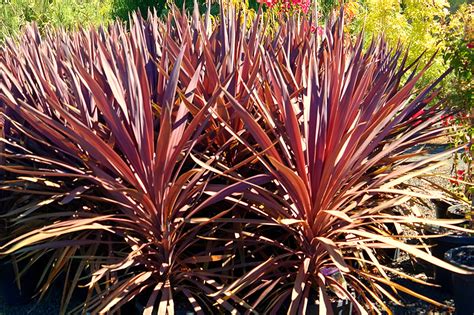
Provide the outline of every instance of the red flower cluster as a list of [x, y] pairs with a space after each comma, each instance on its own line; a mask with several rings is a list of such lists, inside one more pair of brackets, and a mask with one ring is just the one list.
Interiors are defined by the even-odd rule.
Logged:
[[451, 184], [455, 185], [459, 185], [460, 184], [459, 181], [463, 181], [464, 180], [464, 176], [465, 172], [464, 170], [458, 170], [456, 175], [452, 176], [453, 177], [449, 180]]
[[469, 49], [473, 49], [474, 47], [474, 41], [470, 42], [465, 46]]
[[257, 0], [258, 3], [262, 3], [270, 7], [272, 7], [280, 2], [281, 2], [283, 8], [290, 9], [288, 8], [294, 7], [301, 10], [302, 12], [307, 13], [309, 10], [311, 4], [311, 0]]
[[445, 127], [451, 126], [454, 121], [454, 116], [452, 115], [442, 115], [441, 117], [442, 121], [442, 125]]

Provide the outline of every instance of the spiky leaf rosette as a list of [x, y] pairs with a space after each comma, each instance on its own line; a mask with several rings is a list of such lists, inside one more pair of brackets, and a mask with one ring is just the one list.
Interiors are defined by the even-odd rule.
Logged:
[[[152, 14], [147, 22], [134, 14], [129, 32], [118, 23], [106, 29], [84, 31], [70, 35], [62, 32], [48, 33], [44, 39], [33, 26], [29, 28], [18, 45], [10, 42], [2, 54], [0, 94], [5, 120], [2, 151], [3, 189], [22, 194], [6, 213], [11, 225], [1, 244], [2, 255], [17, 254], [21, 260], [36, 261], [41, 257], [48, 257], [44, 273], [38, 280], [43, 294], [60, 272], [67, 273], [63, 306], [67, 305], [80, 278], [89, 277], [87, 299], [82, 307], [95, 313], [113, 312], [139, 295], [145, 295], [146, 313], [150, 315], [155, 307], [161, 313], [172, 313], [174, 308], [173, 295], [179, 292], [199, 313], [216, 301], [230, 312], [236, 309], [221, 297], [211, 298], [206, 295], [215, 292], [220, 277], [227, 274], [221, 270], [217, 275], [201, 267], [230, 258], [228, 254], [218, 254], [202, 236], [211, 237], [218, 226], [206, 224], [227, 213], [223, 209], [198, 222], [189, 215], [199, 213], [195, 208], [210, 195], [213, 199], [205, 203], [209, 206], [250, 185], [268, 181], [266, 175], [249, 178], [245, 184], [235, 184], [230, 190], [210, 183], [213, 178], [208, 170], [196, 164], [190, 157], [196, 144], [202, 141], [221, 93], [210, 90], [211, 97], [205, 99], [196, 92], [199, 85], [220, 86], [215, 82], [201, 81], [202, 66], [192, 69], [186, 65], [196, 57], [196, 51], [181, 39], [195, 35], [202, 41], [209, 40], [204, 28], [201, 33], [188, 22], [188, 17], [174, 10], [165, 24]], [[214, 163], [210, 159], [199, 162], [205, 165]], [[196, 16], [195, 25], [202, 22]], [[209, 151], [201, 145], [200, 150]]]
[[[291, 314], [302, 314], [319, 297], [320, 314], [332, 313], [331, 302], [335, 296], [350, 300], [361, 313], [381, 308], [390, 313], [386, 300], [400, 303], [396, 297], [399, 292], [404, 292], [440, 306], [438, 302], [393, 282], [390, 278], [395, 275], [420, 283], [429, 284], [389, 267], [383, 257], [387, 249], [399, 249], [411, 256], [459, 273], [468, 273], [430, 255], [428, 248], [409, 245], [393, 230], [393, 226], [414, 229], [432, 224], [460, 230], [455, 221], [438, 221], [420, 217], [406, 205], [414, 198], [440, 198], [442, 193], [420, 187], [412, 188], [405, 182], [438, 166], [454, 151], [429, 156], [420, 145], [443, 134], [443, 126], [439, 123], [442, 112], [438, 104], [429, 104], [437, 95], [435, 87], [442, 78], [422, 90], [414, 90], [416, 83], [430, 65], [417, 71], [417, 64], [407, 65], [401, 47], [390, 50], [383, 40], [375, 41], [364, 51], [361, 36], [353, 43], [345, 38], [342, 18], [333, 24], [329, 23], [322, 38], [309, 32], [309, 23], [291, 18], [282, 27], [271, 45], [265, 46], [262, 56], [261, 84], [246, 89], [252, 91], [251, 103], [245, 106], [224, 90], [228, 103], [244, 124], [246, 138], [236, 136], [260, 157], [264, 172], [272, 176], [273, 181], [244, 194], [254, 213], [267, 222], [256, 221], [251, 234], [268, 248], [262, 251], [261, 264], [218, 293], [246, 296], [249, 304], [266, 312], [273, 312], [288, 307]], [[422, 243], [423, 235], [415, 234], [411, 237]], [[255, 287], [255, 279], [261, 279], [260, 286]]]

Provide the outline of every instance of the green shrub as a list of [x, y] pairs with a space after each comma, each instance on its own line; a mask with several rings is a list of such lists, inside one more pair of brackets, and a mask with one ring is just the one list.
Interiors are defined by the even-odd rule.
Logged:
[[[142, 16], [146, 16], [149, 8], [152, 8], [156, 10], [159, 17], [167, 13], [167, 4], [171, 1], [159, 0], [113, 0], [113, 7], [112, 12], [115, 17], [119, 18], [124, 21], [128, 21], [129, 14], [134, 11], [139, 10]], [[193, 4], [193, 0], [186, 0], [187, 7]], [[177, 2], [178, 7], [181, 4]]]
[[42, 29], [45, 27], [61, 27], [67, 29], [73, 29], [79, 26], [85, 27], [89, 24], [96, 25], [107, 22], [111, 19], [112, 0], [12, 0], [0, 1], [0, 42], [4, 40], [7, 36], [12, 36], [17, 35], [26, 24], [34, 21]]
[[[174, 1], [156, 0], [53, 0], [5, 0], [0, 2], [0, 44], [6, 37], [18, 35], [21, 30], [27, 23], [35, 22], [42, 31], [45, 27], [60, 28], [64, 28], [70, 30], [81, 26], [87, 28], [88, 24], [95, 26], [106, 23], [118, 18], [124, 21], [128, 21], [129, 15], [134, 11], [140, 11], [142, 16], [146, 16], [149, 8], [155, 9], [160, 17], [167, 13], [170, 6], [174, 3], [180, 8], [184, 5], [188, 8], [192, 9], [194, 4], [194, 0], [178, 0]], [[219, 13], [218, 3], [214, 2], [211, 13], [215, 15]], [[198, 0], [202, 12], [206, 4], [206, 0]]]
[[474, 4], [467, 5], [465, 4], [460, 6], [459, 10], [450, 16], [447, 24], [444, 29], [443, 35], [446, 43], [442, 52], [446, 63], [453, 69], [453, 73], [449, 78], [447, 86], [448, 89], [447, 94], [449, 98], [449, 105], [462, 110], [467, 114], [474, 108], [474, 14]]

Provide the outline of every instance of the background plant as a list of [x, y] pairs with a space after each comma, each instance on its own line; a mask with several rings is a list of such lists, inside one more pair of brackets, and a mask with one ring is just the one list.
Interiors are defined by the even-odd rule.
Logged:
[[452, 132], [451, 137], [453, 145], [464, 145], [464, 150], [454, 155], [454, 165], [452, 171], [454, 178], [452, 181], [453, 189], [466, 202], [471, 203], [473, 196], [472, 185], [473, 179], [473, 159], [474, 147], [473, 143], [474, 131], [474, 103], [473, 84], [474, 58], [474, 18], [473, 20], [474, 6], [471, 4], [462, 4], [456, 12], [450, 16], [445, 28], [446, 45], [443, 54], [446, 63], [448, 63], [453, 70], [453, 74], [448, 78], [447, 89], [448, 101], [447, 105], [457, 110], [458, 114], [450, 119], [446, 120], [446, 125], [450, 126]]
[[[383, 33], [387, 40], [391, 45], [395, 45], [399, 42], [406, 46], [410, 49], [409, 57], [409, 61], [415, 60], [421, 53], [426, 52], [422, 59], [424, 63], [438, 50], [443, 48], [445, 44], [443, 37], [443, 26], [449, 13], [449, 1], [390, 1], [368, 0], [359, 2], [358, 11], [351, 26], [357, 33], [363, 29], [368, 37], [376, 36], [379, 33]], [[425, 83], [441, 75], [447, 68], [440, 53], [434, 60], [433, 64], [424, 76]]]
[[446, 45], [443, 51], [445, 62], [449, 64], [453, 69], [453, 74], [450, 78], [449, 105], [462, 110], [464, 114], [473, 116], [472, 109], [474, 102], [473, 90], [474, 52], [474, 18], [472, 17], [474, 13], [474, 5], [462, 4], [456, 12], [449, 17], [449, 20], [444, 29], [444, 33]]
[[112, 0], [107, 0], [103, 1], [97, 0], [73, 0], [69, 1], [61, 0], [6, 0], [0, 2], [0, 43], [8, 36], [16, 35], [27, 23], [34, 21], [40, 28], [49, 27], [72, 29], [80, 26], [87, 27], [88, 24], [93, 25], [98, 25], [106, 22], [111, 19]]

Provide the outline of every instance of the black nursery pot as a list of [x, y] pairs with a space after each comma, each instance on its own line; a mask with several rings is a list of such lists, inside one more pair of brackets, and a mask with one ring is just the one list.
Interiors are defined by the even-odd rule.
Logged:
[[469, 211], [469, 206], [464, 204], [456, 204], [448, 207], [446, 213], [446, 217], [449, 219], [463, 219], [465, 218], [465, 214]]
[[[432, 254], [436, 257], [441, 259], [445, 259], [445, 253], [450, 250], [461, 246], [465, 246], [474, 245], [474, 237], [467, 235], [448, 235], [441, 237], [432, 239], [431, 243], [434, 245], [432, 249]], [[441, 287], [444, 291], [451, 292], [453, 287], [451, 277], [452, 272], [445, 269], [434, 266], [434, 274], [435, 282], [441, 285]]]
[[447, 215], [448, 208], [452, 205], [446, 202], [446, 201], [434, 199], [432, 201], [435, 206], [436, 217], [439, 219], [444, 219], [448, 218], [448, 213]]
[[[452, 281], [456, 314], [461, 315], [470, 315], [474, 314], [474, 275], [460, 275], [452, 272]], [[452, 264], [470, 271], [474, 273], [474, 245], [464, 246], [451, 249], [445, 253], [445, 259]]]

